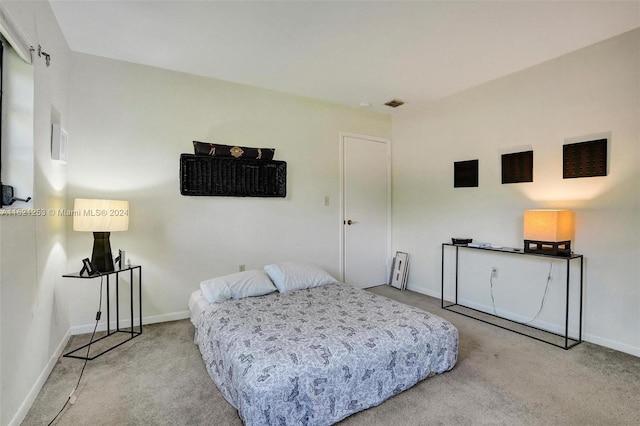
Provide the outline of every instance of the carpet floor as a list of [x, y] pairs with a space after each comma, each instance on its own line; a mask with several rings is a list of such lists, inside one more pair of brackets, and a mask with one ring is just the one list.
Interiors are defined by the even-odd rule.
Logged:
[[[640, 425], [640, 358], [585, 342], [567, 351], [442, 309], [439, 300], [409, 291], [399, 291], [387, 285], [368, 289], [378, 294], [424, 309], [449, 320], [458, 328], [460, 337], [458, 362], [452, 371], [429, 378], [378, 406], [353, 415], [341, 422], [341, 426], [432, 425]], [[235, 409], [226, 401], [208, 376], [198, 349], [193, 342], [194, 328], [188, 319], [144, 326], [143, 335], [88, 363], [76, 394], [77, 402], [66, 407], [54, 424], [61, 425], [243, 425]], [[60, 357], [22, 425], [47, 425], [61, 409], [78, 380], [83, 364], [81, 360]], [[89, 334], [70, 338], [67, 351], [88, 342]]]

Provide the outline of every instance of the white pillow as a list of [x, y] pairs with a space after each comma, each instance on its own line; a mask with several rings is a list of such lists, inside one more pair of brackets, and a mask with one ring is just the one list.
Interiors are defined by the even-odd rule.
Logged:
[[200, 288], [207, 300], [211, 303], [217, 303], [222, 302], [231, 298], [231, 290], [226, 282], [217, 278], [212, 279], [203, 281], [200, 284]]
[[248, 297], [265, 295], [277, 290], [265, 272], [260, 270], [249, 270], [214, 278], [201, 283], [200, 286], [210, 303], [215, 303], [230, 299], [238, 299]]
[[325, 271], [316, 265], [308, 263], [304, 263], [284, 262], [286, 263], [271, 264], [263, 267], [281, 294], [290, 291], [315, 287], [337, 283], [337, 280]]
[[232, 299], [237, 299], [265, 295], [276, 291], [276, 289], [265, 271], [259, 270], [250, 270], [229, 275], [225, 277], [231, 290], [231, 295]]

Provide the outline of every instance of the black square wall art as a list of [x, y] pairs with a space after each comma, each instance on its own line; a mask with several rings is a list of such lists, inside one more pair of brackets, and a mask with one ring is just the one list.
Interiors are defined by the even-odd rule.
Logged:
[[518, 183], [525, 182], [533, 182], [533, 151], [526, 151], [522, 152], [505, 154], [502, 155], [502, 184]]
[[479, 160], [470, 160], [466, 161], [454, 162], [454, 188], [463, 187], [478, 187], [478, 166]]
[[607, 138], [589, 141], [563, 145], [563, 179], [602, 176], [607, 176]]

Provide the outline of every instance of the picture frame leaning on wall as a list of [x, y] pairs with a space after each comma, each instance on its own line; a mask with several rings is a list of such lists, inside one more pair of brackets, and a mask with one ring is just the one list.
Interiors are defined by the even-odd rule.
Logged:
[[409, 253], [397, 251], [393, 261], [390, 279], [390, 285], [401, 290], [405, 290], [407, 281], [408, 274], [409, 258]]

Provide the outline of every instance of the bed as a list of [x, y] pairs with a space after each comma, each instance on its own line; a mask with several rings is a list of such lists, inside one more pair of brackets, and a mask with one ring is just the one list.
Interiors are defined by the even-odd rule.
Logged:
[[196, 326], [195, 341], [201, 352], [207, 371], [228, 402], [236, 408], [245, 425], [330, 425], [354, 413], [379, 404], [429, 376], [451, 370], [457, 361], [458, 330], [449, 322], [427, 312], [345, 284], [336, 283], [275, 292], [257, 297], [224, 298], [216, 303], [209, 303], [200, 289], [193, 293], [189, 302], [192, 323]]

